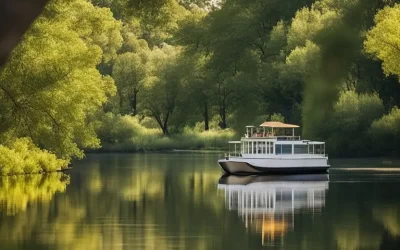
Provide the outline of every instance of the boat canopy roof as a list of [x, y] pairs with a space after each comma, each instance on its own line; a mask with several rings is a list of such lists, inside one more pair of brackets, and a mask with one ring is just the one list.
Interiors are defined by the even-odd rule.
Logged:
[[281, 122], [271, 121], [269, 122], [265, 122], [260, 125], [260, 127], [278, 128], [298, 128], [301, 126], [290, 124], [286, 124]]
[[232, 144], [241, 144], [241, 141], [230, 141], [227, 143]]

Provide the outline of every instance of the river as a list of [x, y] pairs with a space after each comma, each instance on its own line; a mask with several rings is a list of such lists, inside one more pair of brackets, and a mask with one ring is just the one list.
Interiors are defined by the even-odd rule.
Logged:
[[392, 160], [333, 160], [331, 174], [310, 176], [221, 178], [221, 172], [217, 164], [218, 154], [89, 154], [86, 159], [73, 163], [73, 169], [67, 174], [57, 174], [11, 177], [0, 177], [0, 249], [58, 250], [145, 249], [225, 249], [229, 250], [262, 249], [400, 249], [400, 167], [400, 162]]

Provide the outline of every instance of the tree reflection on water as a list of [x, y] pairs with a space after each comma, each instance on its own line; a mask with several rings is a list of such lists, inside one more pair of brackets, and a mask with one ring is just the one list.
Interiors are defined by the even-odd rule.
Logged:
[[330, 174], [329, 179], [285, 180], [267, 177], [244, 177], [219, 180], [221, 172], [216, 163], [219, 155], [163, 154], [136, 155], [124, 154], [92, 154], [86, 160], [75, 164], [69, 176], [62, 175], [11, 177], [0, 180], [0, 249], [27, 249], [31, 250], [48, 249], [60, 250], [143, 249], [231, 249], [235, 250], [275, 248], [292, 249], [398, 249], [400, 226], [400, 205], [397, 194], [400, 177], [388, 180], [383, 176], [369, 176], [367, 181], [349, 172], [341, 175]]
[[5, 211], [7, 215], [15, 215], [27, 209], [28, 204], [32, 205], [39, 202], [44, 203], [49, 203], [56, 193], [65, 192], [66, 187], [69, 183], [69, 176], [62, 173], [53, 173], [44, 175], [36, 174], [32, 175], [12, 176], [0, 177], [0, 211]]

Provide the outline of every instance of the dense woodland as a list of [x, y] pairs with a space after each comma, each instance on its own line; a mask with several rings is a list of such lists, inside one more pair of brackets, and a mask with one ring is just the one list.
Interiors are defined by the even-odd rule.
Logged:
[[252, 0], [55, 0], [51, 0], [40, 17], [35, 21], [0, 72], [0, 174], [49, 171], [67, 166], [71, 159], [84, 157], [84, 151], [93, 149], [133, 151], [159, 150], [176, 148], [185, 149], [218, 148], [228, 140], [243, 133], [243, 126], [250, 124], [256, 125], [266, 120], [281, 120], [302, 125], [301, 133], [307, 139], [326, 140], [329, 154], [337, 156], [390, 156], [400, 152], [400, 21], [400, 1], [390, 0]]

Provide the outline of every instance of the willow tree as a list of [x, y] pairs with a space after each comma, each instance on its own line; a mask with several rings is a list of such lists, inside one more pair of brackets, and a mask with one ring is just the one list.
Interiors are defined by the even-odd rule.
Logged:
[[103, 77], [95, 67], [103, 60], [108, 60], [118, 49], [121, 44], [120, 23], [113, 18], [111, 13], [108, 9], [95, 7], [89, 2], [82, 0], [74, 0], [68, 1], [54, 0], [49, 3], [44, 12], [36, 21], [25, 36], [22, 42], [13, 52], [7, 65], [0, 73], [0, 104], [2, 108], [0, 112], [0, 134], [3, 144], [13, 140], [17, 137], [30, 137], [36, 145], [55, 153], [60, 157], [68, 159], [83, 156], [82, 148], [97, 148], [100, 143], [95, 133], [96, 122], [92, 118], [93, 114], [106, 102], [108, 96], [114, 94], [115, 90], [113, 80], [109, 77]]
[[143, 99], [143, 106], [145, 114], [155, 119], [163, 132], [164, 135], [170, 134], [168, 125], [173, 113], [176, 108], [182, 84], [181, 77], [181, 69], [178, 60], [181, 48], [168, 45], [165, 45], [161, 48], [157, 48], [153, 49], [152, 54], [151, 72], [144, 82]]
[[366, 41], [365, 42], [365, 47], [366, 51], [374, 55], [378, 58], [383, 61], [382, 66], [383, 70], [386, 75], [393, 74], [400, 78], [400, 29], [399, 25], [400, 21], [400, 4], [397, 4], [392, 7], [387, 6], [376, 14], [375, 19], [375, 26], [368, 32]]
[[117, 86], [117, 90], [119, 98], [120, 111], [123, 111], [124, 107], [124, 102], [128, 101], [129, 107], [129, 113], [135, 116], [138, 111], [137, 107], [138, 101], [138, 96], [139, 92], [143, 87], [143, 83], [148, 75], [149, 62], [149, 58], [148, 53], [143, 52], [139, 54], [137, 53], [132, 53], [128, 52], [118, 56], [116, 61], [113, 67], [113, 77], [115, 80]]

